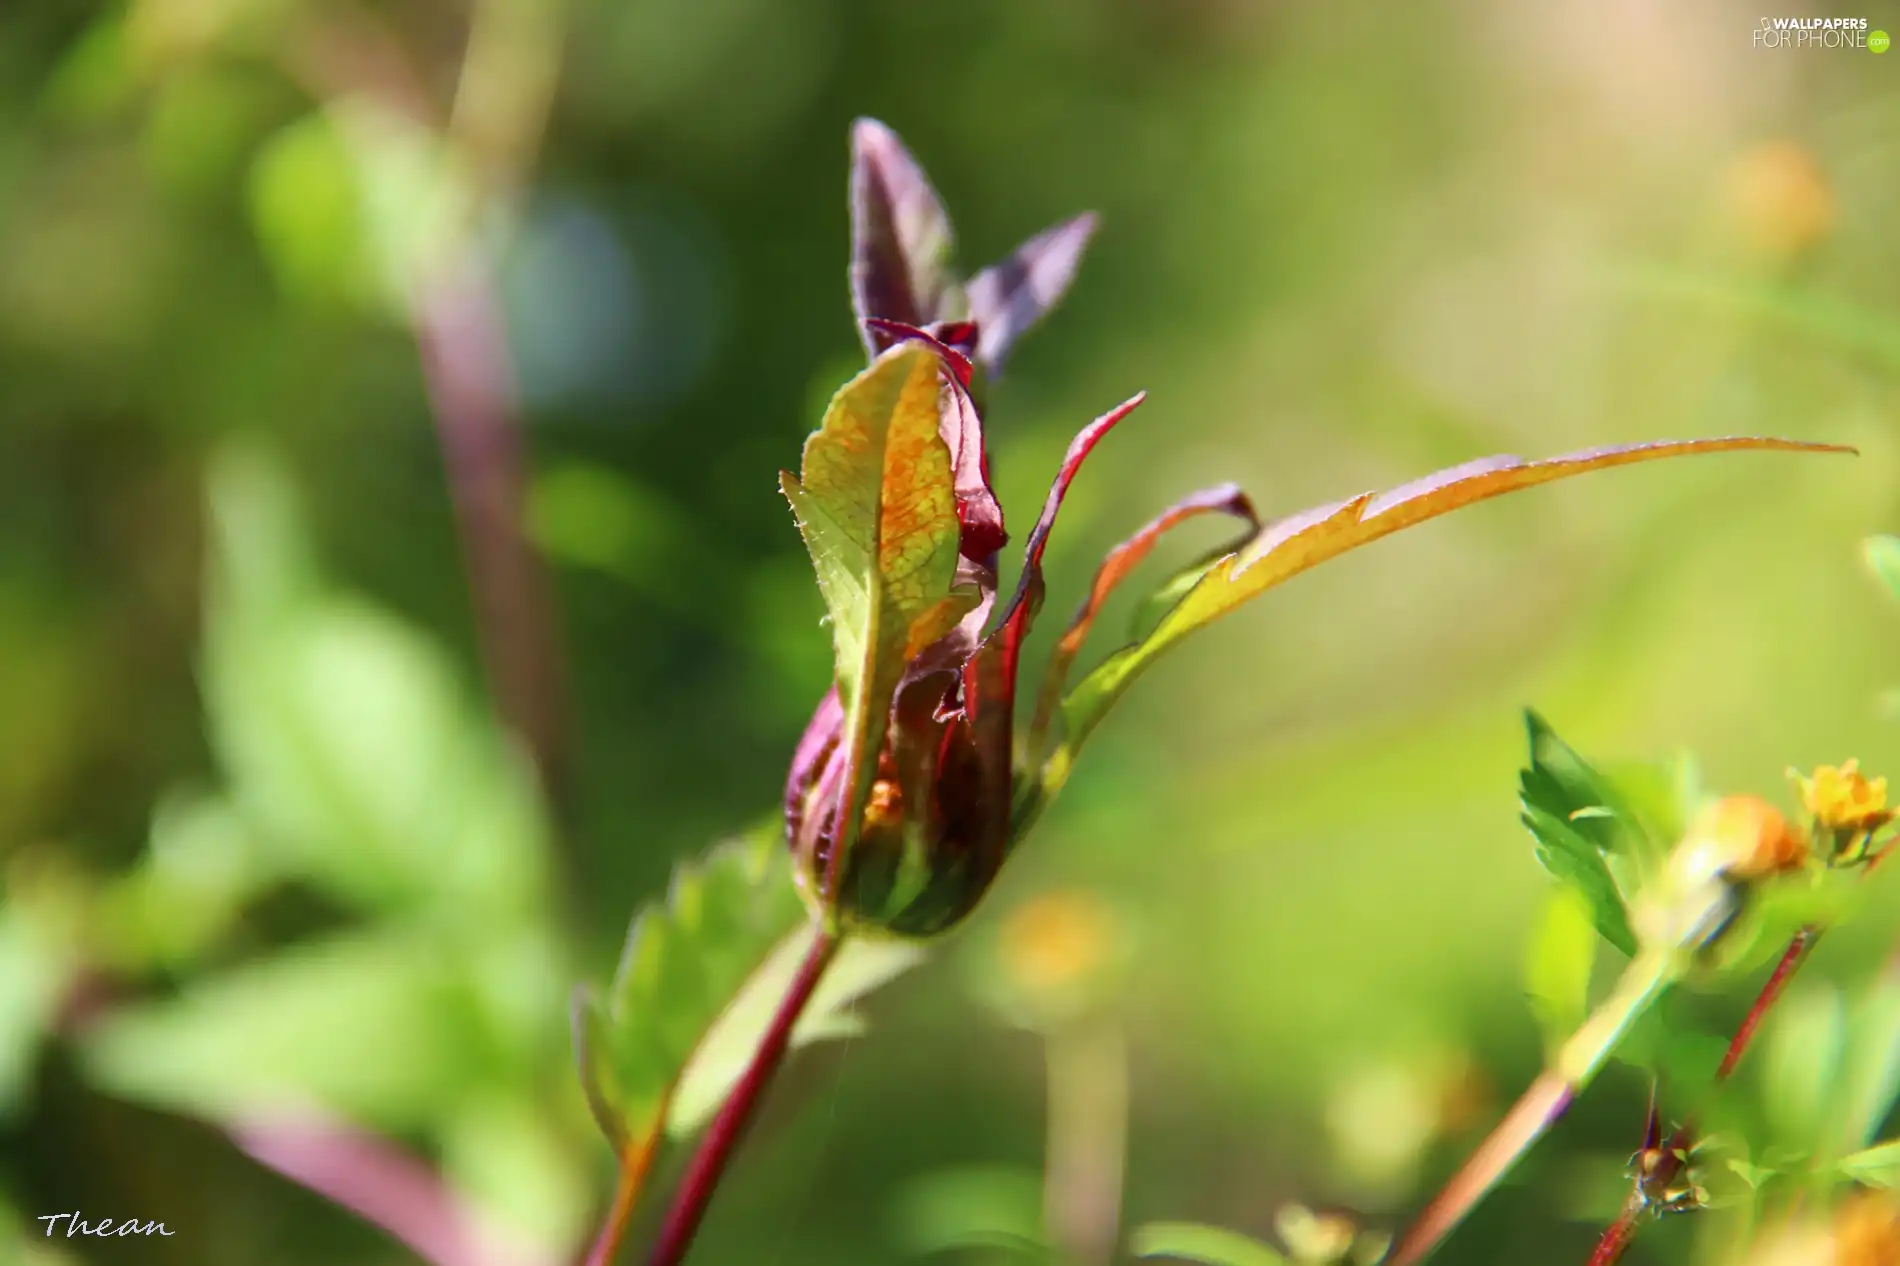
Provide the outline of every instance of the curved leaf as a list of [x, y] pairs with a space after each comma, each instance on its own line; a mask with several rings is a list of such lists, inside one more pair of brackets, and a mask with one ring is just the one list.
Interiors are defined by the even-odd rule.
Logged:
[[1287, 1258], [1258, 1241], [1226, 1229], [1191, 1223], [1151, 1223], [1136, 1229], [1131, 1238], [1130, 1247], [1135, 1256], [1169, 1258], [1211, 1266], [1287, 1266]]
[[1191, 633], [1301, 572], [1380, 538], [1473, 503], [1529, 487], [1601, 469], [1692, 454], [1747, 450], [1854, 452], [1846, 447], [1762, 437], [1736, 437], [1660, 442], [1586, 450], [1536, 462], [1512, 456], [1491, 456], [1445, 470], [1382, 494], [1368, 493], [1299, 513], [1267, 525], [1245, 545], [1214, 565], [1162, 619], [1149, 637], [1121, 649], [1084, 679], [1063, 703], [1069, 751], [1079, 747], [1120, 694], [1162, 652]]

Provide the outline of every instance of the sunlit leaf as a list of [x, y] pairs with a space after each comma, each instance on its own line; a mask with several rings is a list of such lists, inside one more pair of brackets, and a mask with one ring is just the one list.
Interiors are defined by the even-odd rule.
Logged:
[[1574, 889], [1560, 885], [1551, 890], [1533, 933], [1526, 964], [1526, 990], [1545, 1037], [1547, 1050], [1553, 1053], [1587, 1014], [1589, 985], [1599, 936], [1590, 902]]
[[1850, 1019], [1844, 1063], [1845, 1084], [1842, 1089], [1839, 1145], [1849, 1149], [1866, 1145], [1890, 1114], [1900, 1093], [1900, 982], [1890, 970], [1882, 970], [1875, 977]]
[[1287, 1258], [1258, 1241], [1226, 1229], [1198, 1224], [1162, 1222], [1148, 1224], [1136, 1229], [1130, 1237], [1130, 1250], [1138, 1257], [1165, 1258], [1211, 1266], [1287, 1266]]
[[953, 628], [979, 601], [974, 586], [954, 588], [960, 538], [950, 454], [940, 434], [941, 360], [930, 347], [912, 342], [890, 349], [838, 393], [804, 450], [802, 478], [780, 477], [810, 552], [830, 615], [836, 656], [838, 693], [845, 712], [845, 770], [838, 809], [842, 816], [832, 861], [839, 866], [855, 835], [894, 689], [910, 659]]
[[997, 375], [1015, 342], [1058, 303], [1070, 285], [1083, 252], [1096, 226], [1096, 216], [1084, 213], [1050, 229], [1022, 244], [1010, 257], [979, 272], [967, 285], [968, 311], [980, 330], [976, 355], [990, 375]]
[[1080, 683], [1065, 700], [1063, 711], [1069, 747], [1079, 746], [1132, 681], [1167, 648], [1249, 600], [1312, 567], [1385, 536], [1470, 504], [1529, 487], [1611, 467], [1693, 454], [1744, 450], [1851, 451], [1832, 446], [1769, 438], [1724, 438], [1653, 443], [1587, 450], [1538, 462], [1506, 456], [1478, 459], [1378, 495], [1368, 493], [1296, 514], [1267, 525], [1248, 543], [1213, 566], [1162, 619], [1150, 635], [1119, 650]]

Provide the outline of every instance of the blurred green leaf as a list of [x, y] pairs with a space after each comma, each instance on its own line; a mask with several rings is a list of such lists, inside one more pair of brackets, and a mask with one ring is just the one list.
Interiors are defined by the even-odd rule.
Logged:
[[1878, 972], [1850, 1018], [1844, 1060], [1844, 1082], [1841, 1093], [1841, 1118], [1837, 1145], [1844, 1150], [1867, 1145], [1891, 1113], [1900, 1091], [1900, 981], [1890, 969]]
[[901, 1191], [891, 1213], [895, 1237], [906, 1252], [921, 1255], [976, 1249], [999, 1249], [1051, 1263], [1058, 1259], [1047, 1243], [1043, 1226], [1043, 1178], [1033, 1170], [1008, 1167], [974, 1167], [940, 1171], [917, 1178]]
[[1868, 1186], [1891, 1190], [1900, 1185], [1900, 1141], [1891, 1141], [1867, 1148], [1844, 1157], [1837, 1163], [1839, 1171], [1854, 1181]]
[[459, 978], [456, 948], [423, 930], [394, 925], [300, 944], [275, 956], [190, 983], [176, 999], [134, 1004], [111, 1013], [85, 1034], [80, 1046], [87, 1074], [100, 1088], [126, 1098], [228, 1124], [313, 1103], [357, 1123], [386, 1130], [425, 1129], [453, 1106], [481, 1074], [475, 1015]]
[[1135, 1230], [1130, 1239], [1131, 1250], [1137, 1257], [1165, 1257], [1212, 1266], [1286, 1266], [1287, 1258], [1256, 1240], [1222, 1228], [1186, 1223], [1150, 1223]]
[[1569, 823], [1542, 808], [1526, 804], [1521, 820], [1534, 836], [1536, 858], [1560, 883], [1578, 894], [1591, 911], [1593, 923], [1601, 935], [1625, 955], [1635, 957], [1637, 944], [1623, 897], [1599, 849]]
[[202, 674], [210, 734], [236, 802], [284, 867], [352, 903], [388, 907], [417, 902], [434, 903], [476, 920], [541, 909], [549, 889], [547, 832], [531, 773], [491, 720], [470, 705], [445, 654], [420, 634], [379, 609], [326, 590], [306, 552], [283, 475], [257, 454], [229, 453], [213, 467], [212, 483], [214, 539]]
[[1812, 1153], [1830, 1142], [1828, 1129], [1837, 1099], [1847, 1025], [1838, 991], [1829, 986], [1796, 984], [1784, 995], [1770, 1015], [1759, 1063], [1767, 1119], [1778, 1144]]
[[1589, 987], [1599, 936], [1590, 902], [1573, 888], [1561, 885], [1550, 890], [1532, 937], [1525, 968], [1527, 991], [1544, 1036], [1547, 1055], [1553, 1055], [1578, 1027], [1587, 1013]]
[[0, 909], [0, 1120], [10, 1120], [30, 1098], [39, 1053], [82, 961], [78, 933], [65, 893], [49, 889], [40, 900], [32, 900], [15, 885]]

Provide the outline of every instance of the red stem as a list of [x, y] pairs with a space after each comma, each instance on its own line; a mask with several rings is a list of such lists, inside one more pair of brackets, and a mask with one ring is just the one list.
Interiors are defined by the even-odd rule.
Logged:
[[1819, 929], [1805, 926], [1795, 936], [1738, 1028], [1715, 1075], [1717, 1082], [1725, 1080], [1739, 1063], [1746, 1052], [1757, 1029], [1768, 1012], [1776, 1003], [1818, 938]]
[[1588, 1261], [1587, 1266], [1613, 1266], [1620, 1261], [1626, 1249], [1635, 1236], [1641, 1208], [1636, 1202], [1631, 1202], [1611, 1225], [1607, 1227]]
[[787, 989], [749, 1065], [711, 1123], [680, 1184], [649, 1259], [649, 1266], [677, 1266], [684, 1258], [737, 1145], [763, 1099], [764, 1091], [782, 1064], [796, 1024], [841, 944], [840, 938], [821, 926], [814, 928], [814, 940]]

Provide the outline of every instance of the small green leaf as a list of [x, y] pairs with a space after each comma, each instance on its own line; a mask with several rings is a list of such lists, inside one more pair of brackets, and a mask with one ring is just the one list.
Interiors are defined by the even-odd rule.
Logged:
[[1553, 1054], [1581, 1023], [1587, 1013], [1589, 986], [1599, 938], [1590, 902], [1572, 887], [1560, 886], [1551, 889], [1533, 935], [1526, 963], [1526, 988], [1545, 1037], [1547, 1053]]
[[1869, 1186], [1890, 1190], [1900, 1186], [1900, 1141], [1889, 1141], [1859, 1151], [1842, 1158], [1838, 1163], [1838, 1170], [1855, 1181]]
[[709, 1029], [782, 938], [802, 923], [803, 911], [787, 871], [781, 829], [774, 820], [676, 870], [666, 899], [642, 910], [633, 919], [616, 977], [603, 997], [584, 990], [576, 1002], [574, 1021], [583, 1084], [600, 1125], [617, 1148], [649, 1140], [662, 1122], [678, 1079]]
[[1147, 1224], [1134, 1231], [1129, 1246], [1136, 1256], [1169, 1258], [1210, 1266], [1286, 1266], [1287, 1258], [1256, 1240], [1226, 1229], [1197, 1224], [1164, 1222]]
[[1542, 809], [1527, 804], [1521, 820], [1533, 835], [1537, 860], [1559, 881], [1582, 898], [1589, 907], [1596, 928], [1616, 949], [1633, 958], [1638, 947], [1625, 902], [1600, 850], [1570, 824]]
[[[675, 1139], [690, 1134], [709, 1118], [745, 1068], [813, 934], [791, 880], [781, 825], [776, 819], [676, 870], [668, 897], [635, 916], [616, 979], [603, 996], [584, 989], [576, 999], [573, 1021], [581, 1079], [597, 1121], [617, 1150], [646, 1145], [661, 1127]], [[925, 952], [915, 945], [864, 940], [846, 942], [837, 953], [793, 1033], [795, 1046], [857, 1032], [849, 1007], [861, 997], [921, 961]]]

